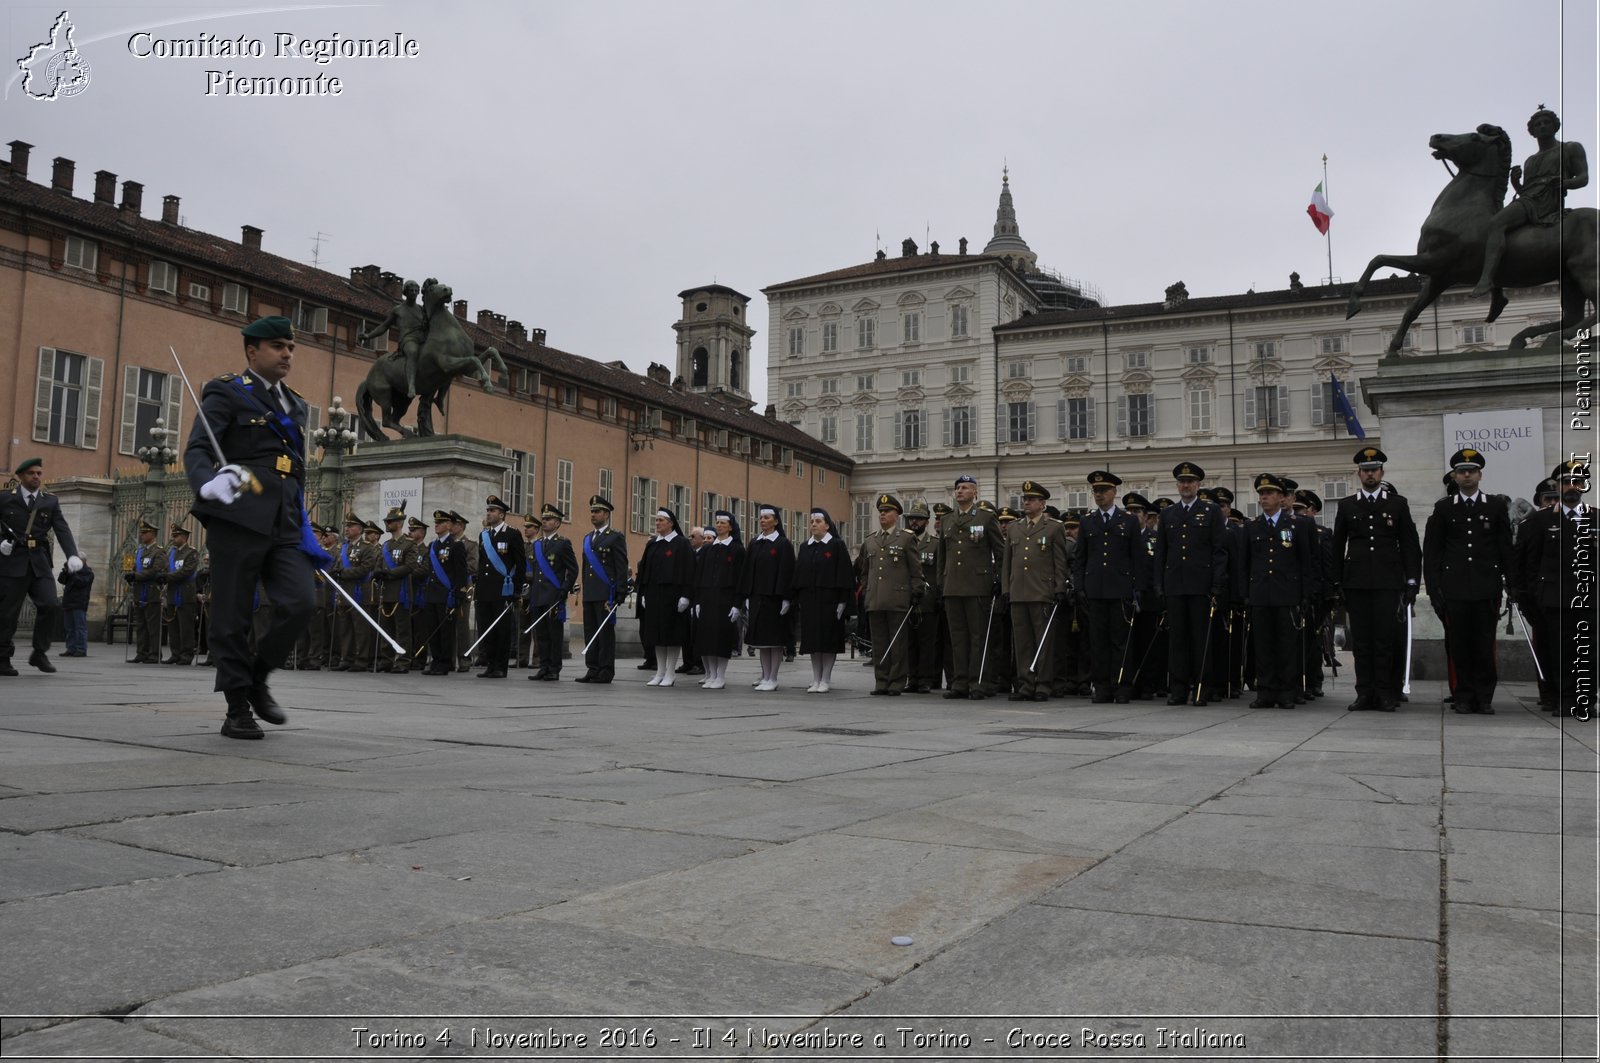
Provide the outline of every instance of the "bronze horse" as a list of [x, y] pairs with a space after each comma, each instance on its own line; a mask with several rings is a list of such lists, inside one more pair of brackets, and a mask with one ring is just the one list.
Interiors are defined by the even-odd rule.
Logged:
[[[1504, 205], [1511, 162], [1511, 142], [1503, 129], [1486, 124], [1467, 134], [1436, 134], [1428, 141], [1435, 157], [1460, 167], [1436, 200], [1422, 227], [1415, 255], [1378, 255], [1371, 260], [1352, 292], [1346, 319], [1360, 312], [1362, 294], [1377, 269], [1389, 267], [1424, 275], [1423, 289], [1405, 311], [1387, 350], [1396, 355], [1413, 321], [1446, 290], [1455, 285], [1474, 286], [1483, 268], [1487, 223]], [[1560, 280], [1562, 316], [1559, 322], [1533, 325], [1520, 331], [1509, 343], [1511, 349], [1525, 348], [1528, 338], [1557, 330], [1567, 339], [1596, 324], [1595, 313], [1584, 314], [1585, 304], [1597, 302], [1597, 212], [1593, 207], [1566, 210], [1557, 226], [1525, 225], [1509, 233], [1486, 321], [1493, 322], [1507, 303], [1501, 287], [1530, 287]]]
[[[504, 375], [507, 369], [497, 349], [485, 347], [481, 358], [475, 354], [475, 345], [451, 310], [452, 288], [430, 278], [422, 288], [422, 305], [427, 317], [427, 335], [419, 353], [416, 371], [417, 424], [415, 430], [399, 423], [413, 401], [406, 386], [406, 369], [403, 356], [383, 356], [376, 361], [356, 394], [356, 411], [371, 438], [386, 439], [385, 427], [399, 431], [402, 437], [433, 435], [432, 409], [444, 410], [444, 398], [454, 378], [472, 373], [490, 394], [495, 390], [485, 362], [492, 364]], [[371, 404], [376, 401], [383, 416], [381, 425], [373, 418]]]

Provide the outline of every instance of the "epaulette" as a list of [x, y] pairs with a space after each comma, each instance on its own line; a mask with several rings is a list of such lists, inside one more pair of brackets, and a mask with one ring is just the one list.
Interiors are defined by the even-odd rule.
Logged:
[[238, 374], [226, 373], [214, 379], [223, 382], [230, 382], [233, 380], [238, 378]]

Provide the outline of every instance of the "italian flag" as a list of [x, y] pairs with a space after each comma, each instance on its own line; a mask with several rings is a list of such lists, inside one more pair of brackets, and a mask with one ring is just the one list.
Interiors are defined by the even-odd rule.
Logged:
[[1329, 206], [1323, 190], [1323, 184], [1319, 183], [1312, 194], [1311, 201], [1307, 208], [1307, 212], [1319, 233], [1326, 235], [1329, 229], [1333, 212]]

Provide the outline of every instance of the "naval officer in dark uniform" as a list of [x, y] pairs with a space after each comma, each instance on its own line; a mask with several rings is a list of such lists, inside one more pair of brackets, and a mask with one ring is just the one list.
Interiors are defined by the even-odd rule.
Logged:
[[[186, 477], [198, 496], [191, 510], [206, 527], [212, 564], [209, 656], [216, 669], [215, 689], [224, 693], [228, 710], [220, 733], [231, 738], [260, 739], [263, 735], [251, 714], [278, 725], [287, 718], [268, 690], [269, 671], [281, 667], [313, 610], [314, 568], [330, 562], [310, 534], [303, 507], [306, 403], [282, 382], [292, 368], [295, 350], [294, 332], [287, 318], [274, 316], [257, 320], [243, 329], [246, 372], [218, 377], [205, 384], [196, 421], [184, 453]], [[250, 651], [252, 601], [258, 582], [273, 605], [271, 622]], [[201, 420], [216, 438], [216, 452]]]
[[538, 670], [527, 678], [537, 681], [558, 681], [565, 651], [566, 599], [578, 581], [578, 566], [571, 542], [559, 533], [565, 515], [552, 504], [546, 503], [539, 514], [540, 534], [532, 542], [529, 552], [530, 587], [528, 609], [534, 620], [534, 640], [540, 664]]
[[514, 605], [520, 594], [525, 574], [525, 548], [521, 533], [511, 528], [505, 519], [510, 507], [494, 494], [486, 499], [484, 525], [479, 537], [479, 561], [474, 587], [481, 652], [480, 658], [485, 667], [477, 678], [506, 678], [511, 655], [514, 651], [516, 623]]
[[585, 655], [586, 673], [574, 681], [585, 683], [611, 683], [614, 677], [616, 616], [612, 615], [630, 591], [626, 536], [611, 526], [613, 507], [609, 499], [597, 494], [590, 499], [590, 517], [592, 529], [583, 539], [581, 559], [584, 632], [587, 649]]
[[1088, 623], [1092, 703], [1129, 703], [1132, 675], [1138, 663], [1127, 661], [1127, 640], [1137, 598], [1136, 576], [1142, 549], [1140, 520], [1116, 505], [1116, 489], [1123, 481], [1109, 471], [1099, 470], [1087, 475], [1096, 508], [1081, 520], [1077, 550], [1072, 557], [1072, 585]]
[[1346, 602], [1355, 665], [1357, 697], [1347, 709], [1395, 712], [1401, 700], [1395, 665], [1395, 652], [1405, 630], [1404, 613], [1416, 600], [1421, 572], [1421, 545], [1407, 501], [1382, 486], [1386, 454], [1369, 445], [1355, 454], [1360, 489], [1340, 502], [1335, 524], [1329, 581]]
[[1203, 469], [1193, 462], [1181, 462], [1172, 470], [1180, 500], [1160, 511], [1155, 548], [1155, 595], [1164, 599], [1169, 633], [1169, 705], [1206, 705], [1204, 682], [1207, 674], [1207, 652], [1217, 650], [1218, 605], [1225, 609], [1228, 572], [1228, 545], [1222, 512], [1214, 502], [1198, 498], [1199, 483], [1206, 477]]
[[1283, 504], [1289, 492], [1284, 478], [1267, 472], [1256, 476], [1254, 484], [1262, 512], [1244, 527], [1243, 570], [1235, 581], [1235, 590], [1248, 604], [1256, 653], [1255, 699], [1250, 708], [1295, 708], [1302, 674], [1299, 640], [1308, 595], [1315, 584], [1313, 569], [1317, 564], [1312, 537]]
[[55, 584], [51, 535], [60, 539], [69, 573], [79, 573], [85, 565], [55, 496], [42, 491], [43, 459], [35, 457], [23, 461], [15, 470], [19, 485], [13, 490], [0, 495], [0, 676], [14, 676], [18, 674], [12, 665], [13, 639], [24, 599], [32, 598], [36, 608], [29, 664], [46, 673], [57, 671], [47, 655], [60, 610]]

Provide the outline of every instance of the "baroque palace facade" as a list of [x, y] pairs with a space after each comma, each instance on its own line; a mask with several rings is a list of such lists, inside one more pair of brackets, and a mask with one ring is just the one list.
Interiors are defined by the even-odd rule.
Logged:
[[[1382, 422], [1362, 403], [1360, 379], [1373, 373], [1421, 280], [1395, 277], [1370, 284], [1359, 317], [1344, 319], [1351, 284], [1305, 286], [1295, 274], [1284, 290], [1192, 298], [1180, 281], [1159, 302], [1101, 307], [1089, 287], [1041, 273], [1017, 230], [1007, 182], [1002, 191], [994, 239], [978, 254], [940, 254], [937, 243], [921, 252], [907, 240], [900, 255], [769, 286], [768, 388], [782, 419], [853, 457], [852, 529], [869, 529], [872, 500], [884, 491], [910, 502], [947, 500], [956, 475], [975, 474], [983, 497], [1016, 507], [1024, 479], [1045, 484], [1057, 506], [1082, 509], [1091, 505], [1085, 475], [1106, 467], [1149, 498], [1173, 494], [1171, 470], [1182, 459], [1202, 465], [1209, 485], [1229, 485], [1246, 513], [1256, 512], [1249, 482], [1258, 471], [1280, 471], [1319, 493], [1328, 504], [1322, 519], [1331, 525], [1337, 499], [1354, 489], [1352, 455], [1357, 448], [1332, 404], [1331, 378], [1339, 377], [1370, 441], [1382, 447]], [[1410, 329], [1403, 350], [1408, 355], [1496, 349], [1526, 325], [1560, 317], [1558, 288], [1518, 290], [1498, 322], [1484, 324], [1487, 300], [1450, 292]], [[1437, 482], [1396, 485], [1417, 500], [1431, 502], [1441, 490]]]
[[[111, 479], [146, 471], [138, 452], [159, 417], [185, 441], [194, 414], [167, 347], [175, 346], [195, 387], [211, 376], [241, 368], [240, 326], [262, 315], [285, 314], [297, 327], [296, 366], [289, 383], [311, 403], [311, 430], [320, 426], [335, 395], [349, 405], [375, 360], [394, 348], [394, 335], [363, 344], [358, 337], [400, 300], [403, 278], [372, 265], [352, 268], [347, 278], [263, 251], [261, 230], [245, 224], [237, 241], [181, 226], [177, 196], [164, 197], [159, 218], [143, 216], [141, 185], [99, 171], [90, 196], [74, 194], [74, 162], [56, 158], [48, 182], [29, 177], [30, 145], [14, 140], [9, 163], [0, 162], [0, 310], [5, 346], [0, 362], [0, 421], [7, 447], [5, 475], [25, 456], [43, 455], [49, 484]], [[491, 394], [470, 378], [457, 379], [434, 431], [485, 438], [503, 447], [506, 461], [502, 496], [521, 514], [554, 502], [583, 532], [591, 493], [613, 500], [616, 526], [632, 535], [631, 556], [638, 556], [658, 505], [673, 508], [683, 524], [708, 523], [711, 510], [729, 506], [748, 524], [757, 502], [781, 507], [789, 530], [814, 505], [845, 513], [853, 461], [774, 415], [753, 412], [748, 387], [750, 327], [744, 321], [748, 298], [718, 284], [682, 291], [675, 370], [652, 362], [645, 374], [550, 347], [544, 332], [485, 309], [470, 319], [465, 299], [452, 308], [477, 346], [499, 349], [508, 369]]]

